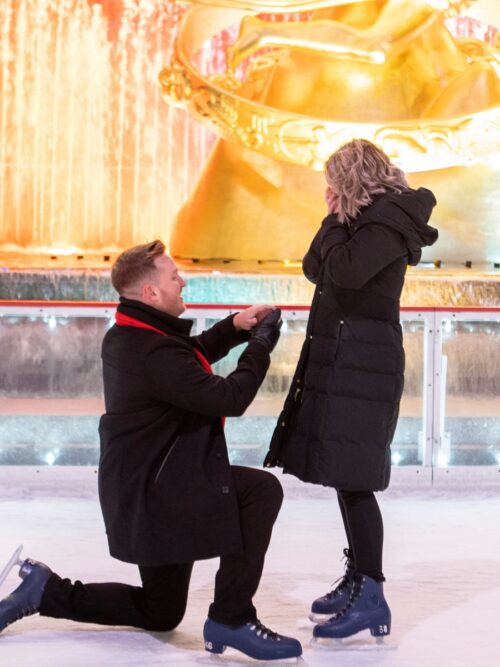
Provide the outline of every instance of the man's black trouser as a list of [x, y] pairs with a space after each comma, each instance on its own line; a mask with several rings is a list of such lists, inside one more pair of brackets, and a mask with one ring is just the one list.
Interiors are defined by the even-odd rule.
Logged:
[[[78, 581], [73, 582], [53, 574], [48, 581], [41, 601], [40, 615], [108, 625], [128, 625], [155, 631], [171, 630], [179, 624], [185, 613], [193, 562], [155, 567], [139, 566], [142, 587], [116, 583], [98, 583], [84, 584]], [[233, 465], [232, 473], [239, 506], [241, 527], [244, 550], [240, 553], [221, 557], [219, 570], [216, 575], [214, 600], [209, 609], [208, 616], [218, 622], [231, 625], [239, 625], [256, 619], [256, 611], [252, 599], [258, 587], [273, 526], [282, 503], [283, 493], [279, 481], [268, 472]]]

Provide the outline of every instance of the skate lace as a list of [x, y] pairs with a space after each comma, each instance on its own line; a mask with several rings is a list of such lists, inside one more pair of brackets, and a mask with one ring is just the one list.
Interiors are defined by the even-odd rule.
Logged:
[[264, 639], [269, 639], [272, 641], [281, 641], [281, 636], [277, 633], [271, 630], [265, 626], [258, 620], [250, 624], [250, 629], [256, 633], [256, 635], [261, 637]]
[[19, 610], [16, 616], [11, 620], [7, 622], [6, 626], [11, 624], [19, 620], [20, 620], [26, 616], [29, 616], [34, 614], [37, 613], [38, 609], [34, 606], [29, 606]]
[[357, 599], [360, 597], [363, 586], [363, 582], [355, 580], [350, 594], [347, 602], [344, 608], [334, 615], [332, 618], [338, 619], [348, 612], [354, 605]]
[[[333, 588], [335, 585], [335, 588], [327, 593], [326, 593], [325, 597], [330, 600], [340, 595], [343, 591], [347, 589], [350, 583], [350, 581], [346, 575], [343, 576], [334, 581], [331, 585]], [[339, 582], [337, 586], [337, 582]]]
[[[345, 574], [337, 579], [331, 584], [332, 590], [324, 596], [329, 600], [330, 600], [338, 596], [346, 590], [350, 585], [351, 581], [346, 572]], [[348, 548], [343, 550], [344, 569], [347, 570], [349, 566], [350, 555]]]

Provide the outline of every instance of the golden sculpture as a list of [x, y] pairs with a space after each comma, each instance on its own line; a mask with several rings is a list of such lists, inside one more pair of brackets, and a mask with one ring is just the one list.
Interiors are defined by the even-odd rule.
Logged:
[[[340, 145], [354, 137], [364, 137], [379, 144], [407, 172], [432, 172], [419, 175], [418, 181], [437, 189], [445, 226], [458, 248], [463, 244], [463, 203], [447, 196], [450, 176], [466, 190], [473, 185], [480, 195], [493, 189], [500, 166], [487, 163], [500, 150], [500, 49], [478, 39], [453, 37], [445, 21], [465, 9], [471, 0], [333, 0], [261, 1], [217, 0], [210, 6], [195, 6], [187, 12], [179, 31], [171, 66], [159, 74], [163, 92], [167, 100], [187, 104], [191, 112], [220, 135], [193, 195], [180, 212], [171, 242], [172, 254], [183, 257], [275, 260], [300, 258], [323, 212], [321, 171], [326, 157]], [[236, 23], [240, 25], [239, 35], [228, 51], [226, 72], [203, 75], [193, 65], [196, 53], [205, 40]], [[305, 11], [296, 21], [271, 21], [253, 14], [263, 10], [275, 13]], [[491, 251], [496, 254], [500, 248], [493, 225]], [[466, 167], [479, 160], [479, 166], [472, 170]], [[483, 174], [482, 182], [476, 183], [476, 174]], [[244, 73], [237, 67], [246, 61]]]

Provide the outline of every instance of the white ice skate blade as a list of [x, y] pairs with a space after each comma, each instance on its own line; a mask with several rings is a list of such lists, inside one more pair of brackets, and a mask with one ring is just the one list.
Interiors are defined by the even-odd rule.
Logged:
[[314, 624], [315, 625], [319, 624], [323, 624], [327, 622], [332, 618], [333, 614], [318, 614], [310, 613], [307, 618], [309, 622]]
[[223, 655], [206, 652], [200, 655], [195, 659], [198, 664], [212, 665], [212, 667], [269, 667], [273, 665], [290, 667], [294, 665], [298, 667], [305, 665], [303, 658], [299, 657], [285, 659], [271, 660], [257, 660], [245, 655], [234, 649], [228, 648]]
[[332, 616], [326, 616], [321, 620], [312, 620], [310, 615], [309, 616], [298, 619], [295, 627], [299, 630], [307, 630], [310, 632], [312, 628], [316, 625], [320, 625], [324, 624], [332, 618]]
[[11, 570], [16, 564], [21, 565], [22, 561], [19, 558], [21, 552], [23, 548], [23, 545], [19, 545], [5, 566], [0, 574], [0, 586], [1, 586]]
[[392, 642], [389, 636], [381, 637], [373, 637], [368, 629], [350, 637], [340, 639], [328, 638], [323, 638], [313, 637], [309, 644], [315, 649], [330, 651], [382, 651], [397, 650], [397, 645]]

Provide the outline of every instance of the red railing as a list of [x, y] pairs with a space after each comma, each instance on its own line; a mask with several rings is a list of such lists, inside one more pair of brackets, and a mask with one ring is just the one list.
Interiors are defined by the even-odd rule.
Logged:
[[[56, 300], [52, 301], [44, 300], [0, 300], [0, 308], [5, 307], [16, 307], [23, 306], [44, 308], [42, 307], [71, 308], [114, 308], [118, 305], [118, 301], [68, 301]], [[465, 307], [457, 306], [402, 306], [400, 311], [410, 312], [500, 312], [500, 307], [469, 306]], [[245, 308], [252, 304], [200, 303], [190, 303], [185, 305], [188, 309], [207, 310], [222, 309], [231, 311]], [[302, 304], [300, 305], [278, 305], [283, 310], [289, 311], [302, 310], [309, 310], [309, 305]]]

